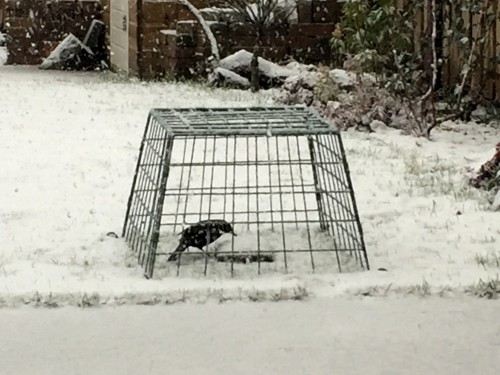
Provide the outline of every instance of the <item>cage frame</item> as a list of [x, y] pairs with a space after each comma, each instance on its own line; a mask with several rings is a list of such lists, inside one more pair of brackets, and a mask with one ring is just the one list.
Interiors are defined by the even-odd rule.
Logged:
[[[325, 230], [327, 221], [321, 194], [317, 168], [314, 162], [317, 157], [312, 141], [312, 136], [325, 135], [335, 135], [337, 140], [351, 202], [356, 228], [359, 234], [360, 248], [360, 264], [366, 271], [370, 269], [363, 232], [344, 146], [340, 132], [337, 127], [321, 118], [317, 112], [305, 106], [254, 106], [256, 107], [210, 108], [201, 107], [161, 108], [154, 108], [150, 110], [139, 150], [139, 154], [128, 200], [122, 234], [128, 244], [137, 253], [139, 264], [144, 268], [144, 276], [149, 279], [153, 276], [157, 253], [168, 179], [170, 174], [173, 145], [176, 137], [269, 137], [307, 137], [315, 189], [315, 196], [318, 207], [320, 229]], [[138, 178], [147, 140], [159, 141], [161, 145], [158, 155], [162, 161], [158, 175], [156, 175], [158, 188], [152, 191], [151, 201], [154, 205], [147, 230], [150, 236], [149, 243], [138, 251], [130, 241], [132, 205], [138, 182]], [[157, 122], [164, 131], [164, 135], [157, 138], [147, 138], [153, 120]], [[233, 276], [233, 262], [231, 266], [231, 276]], [[283, 249], [286, 264], [286, 249]]]

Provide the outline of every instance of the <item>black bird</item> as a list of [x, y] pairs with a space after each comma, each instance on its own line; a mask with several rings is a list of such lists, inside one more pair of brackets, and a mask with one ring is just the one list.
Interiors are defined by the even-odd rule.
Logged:
[[231, 224], [224, 220], [204, 220], [187, 228], [181, 233], [182, 235], [178, 246], [174, 252], [169, 256], [168, 261], [174, 261], [179, 258], [179, 254], [185, 251], [189, 247], [194, 247], [203, 251], [203, 247], [214, 242], [225, 233], [230, 233], [235, 236], [238, 236], [234, 232]]

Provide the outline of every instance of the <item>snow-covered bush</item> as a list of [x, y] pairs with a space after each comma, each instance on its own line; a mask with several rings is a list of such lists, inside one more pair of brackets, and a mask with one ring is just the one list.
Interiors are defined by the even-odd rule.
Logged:
[[328, 69], [323, 69], [320, 69], [319, 77], [314, 88], [314, 95], [316, 100], [325, 105], [331, 101], [337, 101], [341, 91], [339, 86], [329, 73], [330, 73]]
[[324, 66], [314, 73], [303, 70], [288, 78], [281, 88], [276, 100], [284, 104], [301, 104], [314, 107], [326, 118], [336, 123], [339, 128], [349, 128], [353, 127], [371, 130], [371, 124], [375, 121], [381, 121], [386, 125], [400, 128], [404, 128], [404, 112], [401, 108], [401, 104], [386, 90], [379, 87], [376, 80], [373, 76], [365, 74], [357, 74], [340, 69], [329, 70]]
[[331, 39], [332, 49], [335, 59], [339, 62], [345, 61], [347, 57], [351, 56], [360, 62], [360, 67], [363, 71], [383, 73], [385, 71], [393, 71], [395, 66], [393, 62], [393, 50], [403, 53], [410, 53], [414, 51], [413, 46], [414, 32], [410, 21], [414, 18], [414, 6], [407, 6], [402, 9], [397, 8], [394, 0], [377, 0], [369, 2], [362, 0], [346, 0], [343, 6], [343, 17], [333, 34]]

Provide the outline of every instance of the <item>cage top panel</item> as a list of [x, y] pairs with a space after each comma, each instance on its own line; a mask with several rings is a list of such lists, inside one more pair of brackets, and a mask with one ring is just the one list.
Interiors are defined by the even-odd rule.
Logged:
[[314, 111], [304, 107], [253, 107], [231, 108], [157, 108], [150, 111], [151, 118], [155, 119], [160, 124], [172, 135], [193, 136], [232, 136], [236, 135], [261, 136], [332, 134], [339, 134], [338, 129], [333, 125], [325, 121]]

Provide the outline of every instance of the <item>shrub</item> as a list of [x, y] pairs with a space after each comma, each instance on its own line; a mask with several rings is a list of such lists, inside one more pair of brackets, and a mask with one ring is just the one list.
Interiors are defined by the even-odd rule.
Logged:
[[413, 29], [411, 20], [414, 16], [415, 7], [409, 6], [402, 9], [395, 8], [393, 0], [378, 0], [374, 1], [358, 0], [347, 0], [343, 7], [343, 19], [334, 32], [331, 41], [333, 55], [337, 63], [345, 61], [348, 56], [352, 56], [359, 64], [361, 71], [382, 73], [386, 71], [394, 71], [393, 51], [395, 50], [406, 58], [413, 57]]

